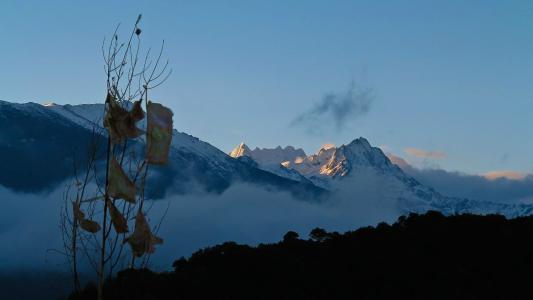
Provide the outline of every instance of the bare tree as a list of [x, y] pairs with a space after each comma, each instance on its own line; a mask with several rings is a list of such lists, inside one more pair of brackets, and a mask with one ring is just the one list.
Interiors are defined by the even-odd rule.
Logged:
[[[171, 74], [168, 61], [163, 62], [164, 40], [155, 59], [150, 58], [151, 49], [141, 54], [141, 15], [139, 15], [126, 42], [121, 42], [118, 34], [120, 26], [117, 26], [109, 40], [104, 39], [101, 50], [104, 61], [107, 93], [103, 115], [103, 128], [99, 125], [95, 125], [85, 165], [81, 169], [74, 165], [74, 181], [65, 188], [65, 204], [61, 209], [60, 225], [63, 237], [63, 248], [61, 253], [65, 255], [72, 271], [75, 292], [80, 290], [79, 268], [81, 260], [93, 269], [98, 279], [98, 299], [103, 299], [104, 280], [120, 268], [129, 267], [135, 268], [135, 257], [148, 257], [155, 250], [154, 246], [163, 241], [154, 234], [160, 229], [162, 218], [156, 227], [150, 227], [145, 217], [144, 204], [146, 200], [146, 184], [151, 164], [166, 164], [168, 157], [168, 150], [172, 137], [172, 112], [167, 108], [159, 104], [151, 102], [148, 97], [149, 91], [162, 85]], [[142, 121], [145, 126], [144, 131], [136, 126]], [[148, 258], [142, 260], [141, 266], [146, 266]], [[98, 156], [101, 151], [105, 153], [105, 159]], [[132, 255], [128, 263], [128, 255]], [[132, 223], [134, 230], [130, 230]]]

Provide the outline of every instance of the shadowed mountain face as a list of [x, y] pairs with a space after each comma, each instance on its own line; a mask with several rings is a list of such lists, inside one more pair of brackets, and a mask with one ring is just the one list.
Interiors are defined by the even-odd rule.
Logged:
[[92, 137], [92, 132], [51, 111], [44, 109], [41, 105], [32, 103], [24, 104], [15, 104], [0, 102], [0, 154], [0, 185], [19, 191], [28, 191], [32, 192], [52, 189], [61, 182], [74, 174], [74, 161], [82, 162], [87, 160], [87, 148]]
[[[74, 106], [63, 106], [55, 105], [45, 106], [33, 103], [19, 104], [0, 102], [0, 125], [3, 129], [0, 133], [0, 164], [2, 168], [0, 175], [0, 185], [19, 191], [30, 192], [46, 191], [54, 188], [60, 183], [74, 175], [75, 165], [81, 172], [86, 161], [89, 144], [96, 139], [102, 146], [98, 155], [100, 170], [106, 169], [103, 165], [106, 137], [97, 134], [93, 136], [93, 128], [102, 133], [100, 113], [104, 111], [102, 104]], [[165, 166], [154, 166], [149, 182], [149, 193], [154, 197], [162, 197], [167, 193], [175, 193], [184, 194], [197, 189], [213, 192], [222, 192], [234, 182], [239, 181], [256, 184], [269, 188], [291, 192], [294, 196], [311, 198], [324, 194], [324, 190], [309, 183], [303, 183], [278, 176], [242, 162], [236, 161], [213, 146], [189, 135], [175, 131], [170, 156], [170, 163]], [[131, 147], [139, 146], [133, 142]]]

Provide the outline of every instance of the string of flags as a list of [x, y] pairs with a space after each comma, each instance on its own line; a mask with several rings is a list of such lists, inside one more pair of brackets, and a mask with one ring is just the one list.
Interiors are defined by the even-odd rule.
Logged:
[[[106, 100], [107, 106], [106, 114], [104, 118], [104, 126], [107, 130], [112, 144], [122, 143], [128, 139], [134, 139], [146, 133], [145, 163], [160, 165], [167, 163], [172, 137], [173, 123], [172, 119], [173, 115], [171, 110], [158, 103], [148, 101], [146, 115], [142, 108], [142, 100], [135, 101], [130, 111], [120, 105], [112, 94], [108, 93]], [[137, 189], [135, 184], [128, 176], [112, 153], [109, 162], [107, 190], [107, 196], [104, 200], [107, 204], [112, 224], [116, 232], [120, 234], [129, 232], [127, 220], [115, 205], [115, 201], [121, 199], [135, 205]], [[125, 241], [129, 243], [134, 255], [139, 257], [147, 253], [154, 253], [156, 244], [162, 244], [163, 240], [153, 234], [143, 212], [139, 210], [135, 218], [135, 227], [133, 232]], [[75, 219], [83, 230], [94, 234], [100, 230], [100, 225], [96, 222], [85, 218], [85, 214], [81, 211], [79, 201], [73, 203], [73, 212]], [[146, 132], [137, 127], [137, 123], [147, 117]]]

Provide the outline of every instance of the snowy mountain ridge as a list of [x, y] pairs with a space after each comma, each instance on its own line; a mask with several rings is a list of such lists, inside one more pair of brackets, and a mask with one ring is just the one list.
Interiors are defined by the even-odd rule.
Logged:
[[[366, 188], [365, 192], [357, 197], [374, 194], [379, 196], [382, 205], [393, 207], [404, 213], [413, 212], [422, 212], [432, 209], [449, 214], [469, 212], [474, 213], [501, 213], [509, 217], [533, 214], [533, 206], [526, 204], [506, 204], [446, 197], [406, 174], [397, 166], [378, 148], [372, 147], [366, 139], [360, 138], [339, 147], [324, 145], [316, 154], [308, 155], [302, 150], [291, 147], [268, 149], [251, 149], [243, 143], [228, 155], [208, 143], [190, 135], [175, 130], [170, 155], [170, 162], [166, 167], [154, 168], [154, 184], [163, 197], [166, 193], [189, 193], [192, 185], [213, 192], [222, 192], [236, 181], [248, 182], [263, 187], [285, 190], [304, 199], [311, 199], [316, 195], [324, 195], [326, 189], [332, 194], [343, 192], [349, 197], [352, 190]], [[91, 130], [96, 127], [101, 129], [101, 117], [103, 113], [104, 104], [74, 105], [42, 105], [34, 103], [19, 104], [0, 101], [0, 125], [3, 129], [0, 133], [0, 163], [4, 171], [0, 175], [0, 185], [25, 191], [40, 190], [61, 182], [72, 175], [73, 153], [83, 153], [83, 147], [91, 137]], [[32, 170], [33, 176], [29, 178], [24, 170]]]
[[406, 174], [385, 155], [380, 148], [374, 147], [364, 138], [360, 137], [345, 145], [338, 147], [328, 145], [321, 147], [317, 153], [308, 156], [295, 158], [291, 161], [279, 162], [285, 169], [296, 171], [316, 185], [334, 192], [346, 193], [355, 188], [369, 184], [368, 179], [372, 178], [374, 184], [378, 182], [375, 192], [379, 194], [381, 198], [389, 201], [386, 205], [397, 208], [404, 213], [415, 212], [421, 213], [430, 210], [437, 210], [447, 214], [468, 213], [486, 214], [491, 213], [500, 213], [510, 217], [516, 217], [533, 213], [533, 206], [526, 204], [506, 204], [448, 197], [442, 195], [430, 187], [425, 186], [412, 177]]
[[365, 168], [376, 168], [383, 172], [388, 172], [394, 174], [400, 171], [381, 151], [379, 148], [373, 148], [365, 138], [360, 137], [347, 145], [343, 145], [338, 148], [331, 144], [323, 145], [317, 153], [307, 156], [303, 150], [288, 146], [284, 150], [280, 147], [269, 149], [251, 150], [246, 144], [242, 143], [233, 150], [229, 155], [235, 158], [244, 156], [248, 156], [254, 160], [260, 167], [267, 169], [271, 166], [277, 166], [281, 165], [285, 170], [294, 170], [318, 186], [327, 187], [331, 185], [331, 180], [338, 179], [347, 176], [353, 170]]
[[104, 110], [105, 107], [104, 104], [96, 104], [64, 105], [60, 105], [53, 103], [49, 103], [42, 106], [60, 115], [85, 128], [92, 130], [96, 126], [101, 127], [103, 122]]
[[304, 151], [301, 149], [296, 149], [290, 145], [283, 148], [280, 146], [271, 149], [267, 148], [261, 149], [257, 147], [252, 151], [245, 143], [241, 143], [229, 153], [230, 157], [236, 158], [248, 163], [251, 162], [245, 158], [249, 158], [261, 169], [292, 180], [303, 181], [307, 181], [307, 179], [298, 172], [285, 167], [282, 162], [296, 160], [306, 156]]
[[[90, 130], [92, 130], [95, 126], [99, 128], [103, 128], [103, 120], [105, 105], [100, 103], [96, 104], [62, 105], [52, 103], [43, 105], [46, 108], [54, 112], [59, 114], [77, 124]], [[180, 132], [174, 129], [173, 133], [172, 146], [174, 148], [193, 152], [205, 158], [216, 158], [220, 160], [226, 159], [226, 155], [215, 147], [191, 135]], [[139, 123], [139, 127], [144, 129], [146, 124], [142, 121]]]
[[[29, 192], [53, 189], [57, 185], [71, 177], [73, 173], [74, 162], [83, 163], [88, 145], [91, 139], [104, 137], [106, 133], [102, 126], [104, 104], [67, 105], [26, 103], [22, 104], [0, 101], [0, 125], [3, 129], [0, 133], [0, 164], [4, 172], [0, 172], [0, 185], [23, 192]], [[292, 180], [235, 160], [217, 148], [193, 136], [175, 130], [170, 152], [169, 164], [162, 166], [154, 166], [148, 181], [152, 180], [153, 196], [159, 198], [169, 194], [184, 194], [196, 191], [221, 193], [236, 182], [240, 182], [288, 192], [296, 197], [310, 199], [323, 195], [326, 191], [315, 186], [308, 182]], [[35, 175], [29, 178], [24, 170], [31, 170]], [[128, 147], [136, 147], [137, 142], [129, 143]], [[141, 121], [138, 126], [142, 128], [146, 124]], [[137, 141], [142, 143], [142, 138]], [[93, 131], [97, 133], [95, 138]]]

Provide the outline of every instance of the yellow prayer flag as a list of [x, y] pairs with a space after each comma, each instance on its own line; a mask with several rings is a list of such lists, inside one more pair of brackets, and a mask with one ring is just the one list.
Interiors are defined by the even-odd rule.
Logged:
[[168, 161], [169, 150], [172, 138], [173, 122], [172, 120], [173, 114], [171, 110], [158, 103], [154, 103], [149, 100], [147, 107], [147, 140], [146, 159], [148, 163], [155, 164], [164, 164]]
[[127, 240], [130, 245], [135, 256], [140, 257], [146, 253], [153, 253], [155, 250], [155, 244], [162, 244], [163, 240], [157, 236], [153, 235], [143, 213], [139, 211], [136, 216], [135, 223], [135, 228], [133, 233]]
[[84, 219], [85, 219], [85, 214], [81, 211], [80, 206], [81, 205], [77, 202], [72, 202], [73, 208], [73, 213], [75, 220], [80, 221]]
[[95, 233], [99, 231], [101, 229], [99, 224], [97, 222], [90, 220], [86, 219], [82, 219], [80, 223], [80, 227], [86, 231], [90, 232], [91, 233]]
[[106, 101], [108, 106], [104, 120], [104, 127], [108, 128], [111, 140], [115, 143], [121, 142], [127, 138], [135, 138], [143, 134], [143, 131], [136, 127], [136, 123], [144, 118], [145, 114], [141, 106], [141, 100], [134, 102], [131, 111], [128, 111], [121, 106], [111, 94], [109, 93]]
[[114, 157], [110, 158], [109, 174], [109, 178], [108, 195], [116, 199], [120, 198], [132, 203], [136, 203], [136, 188], [134, 183], [130, 180]]
[[73, 206], [73, 213], [75, 220], [79, 224], [82, 229], [89, 232], [94, 233], [98, 232], [100, 229], [100, 225], [96, 222], [91, 220], [85, 219], [85, 215], [81, 209], [80, 210], [80, 206], [78, 202], [72, 202]]
[[116, 208], [112, 201], [108, 200], [108, 207], [111, 219], [111, 221], [117, 233], [124, 233], [128, 232], [128, 225], [126, 220], [119, 210]]

